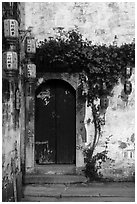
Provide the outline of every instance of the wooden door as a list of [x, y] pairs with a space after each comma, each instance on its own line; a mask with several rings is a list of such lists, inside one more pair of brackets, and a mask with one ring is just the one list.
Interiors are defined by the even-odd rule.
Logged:
[[35, 153], [36, 163], [43, 164], [51, 163], [64, 164], [70, 164], [75, 163], [75, 152], [76, 124], [75, 119], [76, 115], [75, 104], [75, 92], [71, 86], [67, 83], [63, 81], [59, 80], [51, 80], [44, 84], [37, 90], [36, 95], [36, 102], [35, 137]]

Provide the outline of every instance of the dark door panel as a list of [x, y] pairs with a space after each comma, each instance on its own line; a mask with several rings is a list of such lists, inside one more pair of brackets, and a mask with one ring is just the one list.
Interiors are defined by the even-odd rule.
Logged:
[[61, 86], [56, 89], [56, 93], [57, 95], [56, 99], [57, 119], [57, 162], [60, 163], [74, 163], [75, 157], [75, 133], [76, 135], [75, 128], [75, 124], [76, 126], [75, 119], [75, 93], [70, 90], [69, 89], [67, 86], [65, 88]]
[[55, 133], [56, 135], [55, 118], [55, 93], [53, 88], [48, 86], [42, 86], [36, 97], [36, 108], [35, 131], [36, 145], [35, 145], [37, 161], [40, 161], [37, 163], [55, 163], [56, 159], [55, 157], [56, 153], [56, 140]]
[[70, 164], [75, 163], [75, 138], [76, 133], [75, 128], [76, 124], [75, 119], [76, 115], [75, 110], [75, 92], [72, 87], [65, 82], [58, 80], [52, 80], [47, 83], [42, 85], [40, 89], [36, 93], [36, 116], [35, 125], [36, 143], [35, 147], [36, 153], [36, 161], [42, 164], [47, 163]]

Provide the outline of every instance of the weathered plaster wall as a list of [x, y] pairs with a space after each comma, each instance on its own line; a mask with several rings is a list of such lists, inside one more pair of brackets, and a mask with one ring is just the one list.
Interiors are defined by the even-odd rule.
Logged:
[[32, 25], [34, 34], [37, 39], [44, 39], [50, 36], [53, 36], [54, 34], [53, 28], [58, 27], [63, 27], [68, 30], [74, 28], [74, 26], [78, 26], [80, 31], [84, 37], [90, 40], [94, 43], [106, 43], [106, 44], [110, 43], [114, 40], [114, 36], [117, 35], [118, 37], [118, 44], [127, 42], [131, 42], [135, 35], [134, 27], [135, 27], [135, 2], [100, 2], [102, 3], [96, 2], [41, 2], [43, 3], [35, 2], [26, 2], [24, 12], [25, 13], [24, 22], [26, 28]]
[[[25, 159], [26, 161], [26, 168], [30, 168], [30, 171], [33, 167], [34, 169], [34, 129], [35, 131], [34, 124], [35, 107], [35, 96], [34, 85], [33, 87], [32, 85], [31, 90], [33, 89], [33, 93], [30, 93], [30, 91], [26, 91], [26, 120], [25, 118], [26, 122], [26, 130], [25, 141], [26, 153], [25, 151], [26, 155]], [[28, 89], [30, 86], [31, 85], [27, 84], [27, 89], [25, 90], [29, 90]]]
[[[123, 101], [121, 97], [123, 94], [123, 84], [120, 82], [113, 90], [114, 96], [109, 98], [109, 106], [106, 113], [106, 120], [105, 125], [102, 130], [103, 130], [103, 135], [100, 139], [94, 153], [101, 152], [105, 150], [106, 142], [108, 142], [107, 147], [108, 153], [108, 157], [112, 159], [113, 161], [108, 160], [102, 165], [101, 172], [105, 178], [111, 178], [115, 180], [133, 180], [135, 171], [135, 74], [133, 73], [130, 79], [132, 83], [132, 92], [129, 96], [128, 101]], [[91, 112], [90, 107], [86, 109], [85, 124], [87, 131], [88, 143], [93, 141], [94, 128], [92, 123], [87, 124], [86, 121], [90, 118], [92, 122], [92, 116]], [[109, 140], [109, 136], [111, 136]]]
[[[14, 200], [13, 187], [13, 180], [18, 180], [18, 177], [20, 177], [19, 182], [21, 182], [21, 178], [20, 151], [20, 139], [19, 118], [19, 111], [15, 109], [15, 92], [17, 87], [17, 83], [14, 82], [16, 81], [10, 81], [9, 83], [9, 79], [3, 78], [3, 82], [2, 103], [3, 116], [2, 121], [2, 143], [3, 141], [2, 150], [2, 175], [3, 183], [2, 181], [3, 193], [3, 201], [12, 201]], [[20, 187], [18, 193], [19, 193], [21, 186]]]

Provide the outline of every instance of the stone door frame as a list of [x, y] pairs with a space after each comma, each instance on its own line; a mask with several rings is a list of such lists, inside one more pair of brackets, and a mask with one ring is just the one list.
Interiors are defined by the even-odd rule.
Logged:
[[86, 137], [86, 133], [84, 124], [85, 110], [85, 102], [83, 103], [79, 98], [79, 87], [80, 83], [79, 78], [79, 73], [75, 73], [71, 74], [67, 73], [53, 73], [49, 72], [51, 73], [41, 73], [37, 74], [37, 79], [35, 83], [31, 84], [30, 85], [28, 81], [26, 84], [26, 125], [25, 146], [25, 160], [26, 172], [34, 171], [35, 169], [35, 154], [34, 156], [35, 148], [35, 91], [40, 85], [48, 80], [57, 79], [62, 80], [67, 82], [75, 89], [76, 93], [76, 149], [76, 168], [84, 166], [84, 159], [82, 151], [83, 148], [85, 143], [84, 138]]

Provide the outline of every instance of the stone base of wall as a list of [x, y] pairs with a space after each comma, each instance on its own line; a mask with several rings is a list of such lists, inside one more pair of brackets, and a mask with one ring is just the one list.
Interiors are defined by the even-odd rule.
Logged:
[[[2, 188], [2, 202], [15, 202], [14, 191], [13, 185], [13, 181], [10, 182], [5, 185], [4, 184], [2, 185], [6, 187]], [[21, 172], [17, 174], [16, 177], [16, 182], [17, 196], [17, 200], [18, 202], [21, 201], [22, 195], [22, 174]]]
[[122, 167], [124, 168], [111, 169], [107, 168], [109, 169], [103, 170], [105, 171], [101, 173], [103, 173], [103, 180], [106, 181], [122, 182], [135, 182], [135, 169], [133, 168], [126, 168]]
[[76, 167], [76, 174], [79, 175], [84, 175], [82, 176], [86, 175], [84, 173], [84, 168], [86, 167], [83, 166], [81, 167]]

